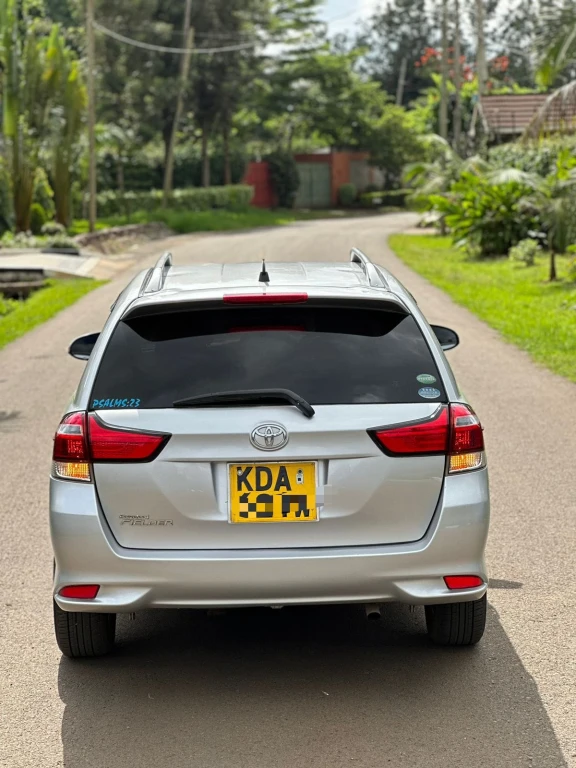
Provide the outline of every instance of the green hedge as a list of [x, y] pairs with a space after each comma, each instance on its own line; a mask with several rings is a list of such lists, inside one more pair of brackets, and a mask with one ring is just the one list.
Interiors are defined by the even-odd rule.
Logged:
[[572, 154], [576, 156], [576, 137], [571, 136], [567, 137], [558, 137], [525, 143], [515, 142], [494, 147], [489, 152], [489, 161], [499, 168], [513, 167], [528, 173], [536, 173], [542, 176], [546, 176], [554, 172], [559, 154], [564, 148], [569, 148]]
[[[245, 210], [249, 207], [253, 196], [253, 188], [245, 185], [235, 185], [218, 187], [178, 189], [174, 190], [168, 208], [177, 211], [200, 211], [217, 210], [240, 211]], [[98, 195], [98, 216], [104, 218], [119, 215], [129, 215], [138, 211], [152, 211], [162, 207], [163, 191], [154, 189], [144, 192], [126, 192], [122, 194], [109, 190]]]
[[365, 193], [361, 194], [360, 199], [361, 206], [369, 208], [376, 207], [388, 207], [390, 206], [405, 207], [406, 203], [406, 199], [412, 190], [389, 190], [387, 191], [381, 191]]

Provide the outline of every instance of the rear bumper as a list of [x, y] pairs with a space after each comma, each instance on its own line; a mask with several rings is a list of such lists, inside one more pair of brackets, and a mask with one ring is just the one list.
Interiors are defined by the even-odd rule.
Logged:
[[[50, 516], [52, 540], [56, 559], [54, 594], [59, 607], [69, 611], [127, 612], [156, 607], [184, 607], [199, 608], [366, 602], [402, 602], [414, 604], [444, 603], [480, 599], [487, 587], [450, 592], [442, 580], [445, 575], [478, 575], [487, 583], [484, 554], [489, 522], [488, 474], [485, 470], [447, 478], [440, 503], [426, 536], [418, 542], [399, 545], [284, 550], [186, 551], [130, 550], [117, 545], [101, 514], [93, 486], [51, 479]], [[100, 584], [96, 600], [84, 601], [60, 598], [57, 593], [64, 585]]]

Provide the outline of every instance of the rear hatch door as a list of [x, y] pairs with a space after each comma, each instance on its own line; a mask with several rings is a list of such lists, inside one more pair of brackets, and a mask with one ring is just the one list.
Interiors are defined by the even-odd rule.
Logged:
[[[94, 385], [90, 406], [103, 422], [118, 427], [168, 433], [172, 436], [160, 455], [148, 463], [96, 463], [93, 470], [102, 511], [118, 542], [124, 547], [148, 549], [256, 549], [343, 546], [409, 542], [422, 538], [429, 526], [441, 494], [445, 464], [444, 456], [391, 457], [384, 454], [370, 436], [370, 429], [428, 418], [447, 400], [434, 360], [416, 322], [402, 307], [386, 302], [309, 302], [301, 305], [254, 307], [199, 306], [126, 319], [118, 325], [105, 352]], [[290, 389], [311, 404], [316, 413], [311, 419], [283, 398], [221, 404], [174, 407], [179, 400], [221, 392]]]

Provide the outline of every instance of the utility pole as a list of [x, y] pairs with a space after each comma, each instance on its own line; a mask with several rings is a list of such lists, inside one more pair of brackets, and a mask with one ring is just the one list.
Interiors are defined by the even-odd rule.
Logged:
[[454, 0], [455, 31], [454, 32], [454, 82], [456, 91], [455, 100], [455, 105], [453, 117], [454, 127], [454, 150], [459, 155], [461, 154], [462, 108], [461, 94], [462, 80], [461, 55], [460, 22], [460, 13], [459, 0]]
[[401, 62], [399, 77], [397, 88], [396, 99], [396, 106], [402, 106], [403, 100], [406, 77], [407, 67], [407, 59], [408, 58], [404, 57]]
[[487, 78], [486, 55], [484, 20], [484, 0], [476, 0], [476, 16], [477, 38], [477, 67], [478, 89], [479, 96], [482, 97], [485, 92]]
[[448, 133], [448, 0], [442, 0], [442, 49], [441, 72], [441, 94], [439, 124], [440, 132], [440, 136], [447, 141]]
[[173, 187], [174, 163], [174, 157], [178, 126], [183, 112], [184, 98], [190, 67], [191, 55], [191, 50], [194, 44], [194, 30], [191, 26], [191, 8], [192, 0], [186, 0], [183, 28], [183, 37], [186, 47], [186, 53], [183, 54], [178, 94], [175, 114], [166, 158], [166, 162], [163, 191], [163, 207], [167, 207]]
[[94, 232], [96, 227], [97, 207], [96, 153], [95, 127], [96, 123], [95, 88], [95, 51], [94, 28], [94, 0], [87, 0], [87, 22], [86, 27], [87, 31], [88, 95], [88, 122], [89, 144], [89, 231]]

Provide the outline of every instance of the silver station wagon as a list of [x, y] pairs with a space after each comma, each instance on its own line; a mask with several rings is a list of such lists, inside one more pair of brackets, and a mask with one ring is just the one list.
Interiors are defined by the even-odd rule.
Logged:
[[424, 606], [430, 640], [441, 645], [472, 645], [481, 638], [485, 628], [487, 576], [483, 559], [489, 520], [489, 490], [482, 427], [458, 387], [443, 351], [458, 345], [458, 335], [448, 328], [429, 326], [411, 294], [391, 275], [354, 248], [349, 263], [212, 264], [176, 267], [167, 253], [154, 268], [136, 277], [117, 299], [102, 332], [75, 340], [69, 353], [87, 363], [76, 394], [57, 430], [54, 444], [50, 501], [51, 532], [55, 556], [54, 613], [57, 642], [66, 657], [103, 655], [113, 647], [117, 614], [155, 608], [214, 609], [361, 602], [370, 616], [379, 616], [380, 606], [391, 601]]

